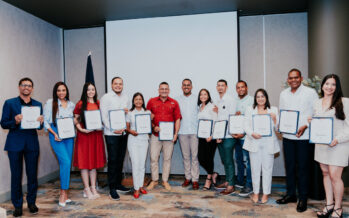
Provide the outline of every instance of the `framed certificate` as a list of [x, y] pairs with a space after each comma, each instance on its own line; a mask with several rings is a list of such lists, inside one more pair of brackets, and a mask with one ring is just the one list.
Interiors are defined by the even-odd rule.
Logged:
[[21, 109], [21, 113], [23, 117], [21, 121], [21, 125], [20, 128], [23, 129], [39, 129], [40, 127], [40, 122], [36, 120], [39, 118], [41, 110], [40, 107], [36, 106], [22, 106]]
[[111, 110], [109, 111], [109, 115], [110, 129], [114, 130], [112, 131], [126, 129], [126, 118], [125, 111], [123, 109], [120, 109], [116, 110]]
[[151, 114], [147, 113], [148, 114], [136, 114], [135, 117], [135, 128], [137, 133], [140, 134], [151, 134], [152, 127], [151, 124]]
[[225, 137], [227, 125], [227, 121], [225, 120], [219, 120], [221, 121], [216, 121], [214, 122], [214, 126], [212, 135], [213, 139], [224, 139]]
[[57, 118], [56, 121], [58, 133], [59, 138], [62, 139], [74, 138], [76, 135], [75, 131], [74, 122], [72, 117], [67, 117], [65, 118]]
[[89, 130], [99, 130], [103, 129], [102, 123], [100, 110], [88, 110], [84, 111], [86, 129]]
[[256, 114], [252, 115], [252, 122], [253, 132], [254, 132], [261, 135], [263, 137], [267, 137], [272, 136], [272, 127], [271, 118], [270, 114]]
[[244, 124], [244, 116], [240, 115], [229, 115], [229, 134], [244, 134], [245, 132], [243, 128]]
[[331, 117], [312, 117], [312, 119], [309, 126], [309, 141], [310, 143], [323, 144], [331, 144], [331, 143], [333, 139], [333, 118]]
[[299, 111], [293, 110], [286, 110], [280, 109], [279, 122], [279, 126], [278, 130], [280, 133], [284, 133], [289, 134], [296, 135], [298, 130], [299, 116]]
[[201, 119], [200, 119], [198, 123], [197, 137], [200, 138], [204, 138], [206, 139], [210, 137], [212, 133], [213, 120]]
[[159, 135], [159, 141], [169, 141], [173, 140], [174, 136], [174, 122], [159, 122], [159, 126], [160, 130]]

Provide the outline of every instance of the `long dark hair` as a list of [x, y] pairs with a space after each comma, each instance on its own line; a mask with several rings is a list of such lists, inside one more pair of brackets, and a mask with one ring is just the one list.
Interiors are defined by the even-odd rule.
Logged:
[[88, 82], [84, 84], [82, 94], [80, 99], [82, 103], [82, 105], [80, 113], [80, 122], [82, 122], [85, 126], [85, 121], [84, 112], [87, 108], [88, 99], [87, 92], [89, 86], [92, 85], [95, 89], [95, 94], [93, 98], [95, 104], [96, 102], [97, 104], [97, 90], [94, 84], [90, 82]]
[[141, 97], [143, 102], [142, 107], [145, 111], [146, 110], [145, 105], [144, 97], [143, 96], [140, 92], [136, 92], [133, 96], [132, 101], [132, 106], [130, 110], [131, 111], [133, 111], [135, 108], [136, 107], [134, 103], [134, 99], [138, 96], [140, 96]]
[[259, 89], [255, 92], [254, 98], [254, 102], [253, 107], [254, 108], [258, 105], [257, 100], [257, 96], [258, 92], [262, 92], [262, 93], [265, 97], [266, 98], [266, 102], [264, 108], [265, 109], [270, 108], [270, 104], [268, 95], [266, 91], [267, 90], [265, 90], [261, 88]]
[[56, 121], [56, 117], [58, 110], [58, 94], [57, 96], [58, 87], [62, 85], [66, 88], [66, 94], [65, 99], [69, 101], [69, 91], [67, 86], [64, 82], [60, 81], [61, 82], [58, 82], [54, 85], [53, 92], [52, 110], [52, 122], [55, 123]]
[[343, 94], [342, 92], [340, 80], [338, 76], [334, 74], [329, 74], [324, 77], [321, 84], [321, 97], [324, 97], [324, 92], [322, 88], [328, 79], [332, 78], [335, 80], [336, 86], [334, 93], [332, 97], [332, 101], [330, 106], [329, 109], [335, 108], [335, 114], [336, 118], [341, 120], [345, 120], [346, 117], [344, 113], [342, 100]]
[[208, 98], [205, 103], [206, 106], [209, 102], [212, 102], [210, 94], [208, 90], [203, 88], [203, 90], [202, 88], [199, 92], [198, 98], [198, 102], [197, 103], [199, 107], [201, 103], [200, 96], [200, 95], [202, 91], [206, 91], [207, 95], [208, 93]]

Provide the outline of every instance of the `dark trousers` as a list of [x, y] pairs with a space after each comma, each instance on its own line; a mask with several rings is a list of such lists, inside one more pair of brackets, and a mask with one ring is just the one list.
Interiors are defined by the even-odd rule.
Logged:
[[23, 164], [23, 156], [25, 161], [27, 180], [27, 197], [26, 197], [28, 205], [35, 204], [37, 193], [38, 183], [37, 174], [39, 151], [8, 151], [8, 155], [10, 164], [11, 176], [11, 199], [13, 204], [15, 208], [22, 208], [23, 202], [22, 184]]
[[284, 154], [285, 161], [286, 175], [287, 195], [294, 196], [296, 195], [296, 186], [298, 186], [298, 198], [301, 200], [307, 200], [308, 196], [309, 178], [310, 173], [309, 169], [311, 161], [309, 155], [311, 151], [311, 147], [308, 140], [292, 140], [283, 138], [283, 142]]
[[[246, 184], [245, 185], [245, 186], [252, 189], [251, 167], [250, 164], [249, 152], [247, 150], [243, 149], [244, 140], [240, 139], [234, 139], [235, 143], [235, 147], [234, 145], [235, 151], [235, 158], [237, 166], [237, 184], [242, 185]], [[245, 168], [246, 170], [246, 183], [244, 183], [244, 182]]]
[[199, 138], [198, 158], [200, 165], [206, 170], [207, 174], [213, 174], [214, 168], [214, 158], [217, 145], [215, 140], [211, 140], [210, 142], [207, 142], [206, 139]]
[[105, 136], [107, 146], [108, 156], [108, 182], [110, 190], [112, 189], [116, 189], [117, 187], [121, 185], [123, 164], [125, 156], [127, 145], [127, 135], [122, 135], [124, 136]]

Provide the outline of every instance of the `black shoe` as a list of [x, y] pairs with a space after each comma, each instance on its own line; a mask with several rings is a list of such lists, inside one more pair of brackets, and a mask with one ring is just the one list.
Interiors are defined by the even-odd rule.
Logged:
[[116, 190], [110, 190], [110, 195], [109, 195], [111, 199], [116, 201], [120, 200], [120, 196], [118, 194]]
[[22, 215], [22, 208], [15, 208], [15, 212], [14, 210], [13, 215], [15, 217], [21, 217]]
[[120, 185], [115, 189], [119, 192], [122, 193], [126, 193], [131, 191], [131, 189], [126, 187], [122, 185]]
[[250, 195], [252, 192], [253, 194], [253, 192], [251, 188], [245, 186], [240, 192], [238, 195], [241, 197], [246, 197]]
[[277, 200], [276, 203], [279, 204], [284, 204], [293, 203], [297, 202], [297, 197], [295, 196], [290, 196], [286, 195], [282, 198]]
[[28, 204], [29, 212], [34, 215], [35, 214], [37, 214], [39, 210], [37, 206], [34, 204], [30, 204], [29, 206]]
[[297, 212], [301, 212], [299, 213], [306, 211], [307, 209], [307, 200], [299, 200], [298, 204], [297, 205]]

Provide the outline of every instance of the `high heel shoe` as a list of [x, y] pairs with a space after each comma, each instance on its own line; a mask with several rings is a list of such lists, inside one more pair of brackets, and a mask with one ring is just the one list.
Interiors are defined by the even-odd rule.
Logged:
[[[59, 204], [59, 206], [64, 207], [66, 206], [66, 201], [62, 202], [61, 203], [59, 199], [58, 206]], [[60, 195], [60, 199], [59, 197], [60, 200], [63, 196], [64, 199], [64, 196], [62, 195]]]
[[213, 186], [215, 186], [216, 188], [218, 177], [219, 179], [219, 174], [216, 172], [215, 171], [212, 175], [212, 182]]
[[206, 191], [211, 189], [212, 183], [212, 178], [206, 178], [206, 182], [209, 181], [209, 186], [208, 187], [206, 186], [203, 187], [203, 190]]
[[134, 191], [133, 195], [135, 199], [138, 199], [140, 195], [139, 191]]
[[100, 196], [96, 189], [96, 186], [91, 186], [90, 189], [92, 193], [95, 198], [99, 198]]
[[[332, 218], [342, 218], [343, 216], [343, 209], [341, 208], [336, 208], [338, 209], [334, 209], [332, 214], [329, 216]], [[331, 216], [335, 213], [337, 216], [333, 217], [335, 216]], [[336, 211], [341, 211], [341, 213], [340, 214]]]
[[143, 188], [141, 188], [139, 189], [140, 193], [145, 194], [147, 194], [147, 191]]
[[[321, 211], [318, 211], [317, 213], [317, 217], [322, 218], [328, 218], [332, 213], [334, 209], [334, 203], [333, 204], [325, 205], [324, 209]], [[330, 207], [333, 206], [331, 209], [328, 209], [328, 207]], [[325, 212], [324, 210], [325, 208], [326, 210]]]
[[94, 199], [94, 196], [91, 191], [90, 188], [85, 188], [83, 192], [83, 196], [84, 198], [88, 198], [90, 200]]

